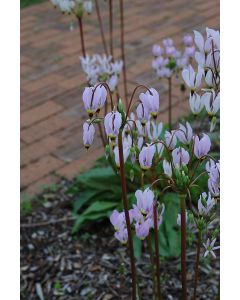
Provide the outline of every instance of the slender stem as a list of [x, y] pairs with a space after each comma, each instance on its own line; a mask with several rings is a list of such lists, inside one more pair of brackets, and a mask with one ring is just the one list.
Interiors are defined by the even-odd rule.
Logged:
[[126, 106], [128, 106], [128, 102], [127, 98], [128, 94], [127, 87], [127, 81], [126, 68], [125, 51], [124, 33], [124, 5], [123, 0], [120, 0], [120, 12], [121, 30], [121, 53], [123, 64], [123, 72], [124, 88], [124, 92], [125, 96]]
[[82, 50], [82, 54], [84, 58], [86, 57], [86, 53], [84, 41], [83, 25], [82, 21], [82, 17], [80, 17], [82, 16], [78, 17], [78, 21], [80, 33], [81, 46]]
[[151, 267], [152, 275], [153, 287], [153, 291], [154, 299], [156, 299], [156, 287], [155, 276], [154, 259], [152, 248], [151, 234], [149, 234], [147, 238], [147, 242], [148, 250], [150, 258]]
[[105, 37], [104, 32], [102, 21], [102, 20], [99, 7], [98, 2], [98, 0], [95, 0], [96, 11], [97, 13], [98, 21], [101, 34], [102, 41], [104, 50], [107, 56], [108, 56], [108, 53], [106, 41]]
[[157, 207], [157, 202], [155, 202], [153, 207], [154, 221], [154, 231], [155, 249], [155, 253], [156, 269], [157, 287], [157, 294], [158, 300], [162, 300], [161, 290], [160, 279], [160, 268], [159, 253], [159, 249], [158, 232], [158, 224]]
[[197, 288], [198, 280], [199, 268], [200, 256], [201, 240], [201, 233], [199, 230], [198, 235], [197, 248], [196, 255], [196, 259], [195, 272], [194, 287], [194, 291], [193, 300], [196, 300]]
[[113, 60], [113, 17], [112, 4], [112, 0], [109, 0], [109, 41], [110, 49], [110, 53], [112, 57]]
[[187, 195], [184, 194], [180, 195], [181, 207], [181, 271], [182, 291], [182, 298], [183, 300], [187, 300], [187, 289], [186, 270], [186, 213], [185, 211], [186, 207], [185, 200], [186, 196]]
[[172, 128], [172, 81], [171, 76], [168, 80], [169, 90], [168, 88], [169, 96], [168, 94], [169, 98], [168, 96], [169, 103], [168, 112], [169, 130], [173, 129]]
[[121, 180], [122, 196], [125, 215], [128, 234], [128, 244], [130, 256], [131, 266], [132, 286], [132, 300], [136, 300], [136, 270], [134, 252], [132, 236], [130, 220], [128, 208], [128, 202], [127, 195], [126, 182], [124, 166], [123, 146], [122, 139], [122, 129], [119, 130], [118, 139], [119, 154], [120, 166], [120, 174]]

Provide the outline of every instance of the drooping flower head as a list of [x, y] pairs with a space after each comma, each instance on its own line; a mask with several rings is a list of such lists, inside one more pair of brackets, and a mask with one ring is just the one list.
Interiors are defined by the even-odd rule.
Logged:
[[210, 150], [211, 146], [211, 141], [208, 135], [207, 134], [203, 134], [203, 136], [200, 140], [198, 136], [195, 136], [194, 139], [194, 153], [197, 158], [201, 159], [207, 155]]
[[179, 124], [179, 129], [176, 133], [177, 137], [182, 143], [187, 145], [188, 144], [191, 142], [193, 135], [193, 131], [191, 125], [187, 122], [186, 121], [186, 126], [182, 125], [184, 124]]
[[145, 107], [146, 107], [148, 111], [152, 116], [154, 118], [156, 118], [158, 114], [159, 110], [160, 102], [159, 97], [159, 93], [153, 88], [151, 88], [145, 92], [140, 94], [139, 97], [144, 106]]
[[202, 193], [198, 201], [198, 211], [200, 215], [205, 216], [209, 215], [210, 212], [215, 204], [215, 200], [212, 198], [210, 193], [207, 195], [206, 193]]
[[165, 174], [170, 177], [172, 177], [172, 169], [171, 165], [168, 161], [164, 159], [163, 162], [163, 166], [164, 174]]
[[135, 194], [137, 201], [137, 206], [141, 213], [145, 216], [152, 210], [154, 198], [154, 193], [148, 188], [143, 191], [139, 190], [136, 191]]
[[155, 151], [155, 146], [153, 145], [147, 145], [149, 146], [144, 146], [141, 151], [139, 155], [139, 162], [142, 170], [146, 171], [147, 170], [152, 167], [152, 162]]
[[122, 118], [121, 114], [117, 111], [112, 111], [105, 116], [104, 121], [105, 130], [108, 137], [109, 138], [114, 142], [119, 132], [119, 130], [122, 124]]
[[190, 157], [188, 151], [181, 147], [179, 147], [175, 149], [172, 152], [173, 163], [175, 167], [180, 167], [184, 165], [187, 165], [189, 161]]
[[97, 111], [98, 113], [100, 110], [104, 105], [106, 101], [107, 97], [107, 92], [105, 87], [100, 85], [95, 88], [96, 87], [85, 87], [83, 94], [83, 98], [84, 106], [89, 115], [90, 119]]
[[83, 143], [85, 148], [87, 149], [92, 145], [94, 137], [95, 131], [94, 125], [92, 124], [87, 123], [89, 122], [85, 122], [83, 125]]
[[195, 116], [199, 114], [202, 110], [204, 106], [203, 98], [201, 97], [195, 92], [196, 93], [190, 94], [189, 98], [189, 102], [190, 108], [192, 112]]
[[172, 130], [171, 132], [167, 131], [165, 133], [165, 137], [166, 145], [170, 150], [174, 149], [175, 145], [176, 147], [177, 141], [176, 130]]

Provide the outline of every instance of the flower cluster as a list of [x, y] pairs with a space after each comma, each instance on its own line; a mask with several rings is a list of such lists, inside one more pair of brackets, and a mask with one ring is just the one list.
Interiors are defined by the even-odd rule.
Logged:
[[87, 57], [80, 57], [81, 64], [82, 68], [85, 73], [87, 77], [87, 81], [88, 81], [90, 85], [94, 85], [100, 82], [106, 82], [109, 86], [111, 91], [115, 90], [118, 84], [118, 78], [122, 71], [123, 65], [123, 64], [122, 60], [119, 60], [113, 61], [112, 56], [109, 56], [96, 54], [91, 56], [87, 55], [85, 56]]
[[[142, 240], [144, 240], [149, 234], [152, 228], [154, 228], [154, 216], [153, 212], [154, 202], [154, 192], [148, 188], [143, 191], [137, 190], [135, 194], [137, 201], [133, 206], [133, 208], [129, 210], [129, 214], [131, 226], [135, 228], [136, 236]], [[123, 244], [127, 243], [128, 235], [126, 225], [126, 221], [125, 217], [124, 212], [120, 212], [114, 210], [110, 217], [110, 220], [115, 230], [115, 237]], [[157, 227], [159, 228], [162, 222], [165, 207], [163, 203], [157, 210]]]
[[153, 45], [152, 52], [154, 56], [154, 60], [152, 62], [152, 66], [156, 73], [159, 78], [170, 78], [173, 74], [177, 72], [186, 66], [191, 61], [194, 56], [195, 52], [195, 47], [193, 43], [193, 39], [191, 35], [186, 35], [183, 39], [184, 47], [184, 51], [180, 52], [175, 46], [173, 40], [170, 38], [164, 39], [161, 46], [157, 44]]
[[83, 12], [85, 12], [89, 14], [92, 12], [93, 6], [92, 1], [90, 0], [82, 1], [84, 0], [50, 0], [53, 5], [57, 8], [63, 13], [70, 14], [74, 14], [77, 16], [79, 16], [83, 14]]
[[183, 80], [190, 90], [189, 103], [191, 111], [194, 115], [198, 115], [204, 107], [211, 120], [211, 131], [214, 129], [216, 121], [216, 116], [220, 108], [220, 35], [218, 31], [212, 29], [206, 28], [206, 34], [205, 38], [200, 32], [194, 30], [194, 40], [197, 50], [194, 55], [195, 71], [193, 66], [190, 64], [183, 69], [182, 74]]

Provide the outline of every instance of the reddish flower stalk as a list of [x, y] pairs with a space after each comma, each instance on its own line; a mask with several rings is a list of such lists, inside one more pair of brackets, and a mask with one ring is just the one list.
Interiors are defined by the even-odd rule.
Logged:
[[101, 34], [102, 41], [104, 50], [107, 56], [108, 56], [108, 53], [106, 41], [105, 37], [104, 32], [102, 21], [102, 20], [99, 7], [98, 2], [98, 0], [95, 0], [96, 11], [97, 13], [98, 21]]
[[124, 92], [125, 96], [126, 106], [128, 106], [127, 95], [128, 95], [127, 88], [127, 81], [126, 68], [125, 51], [124, 33], [124, 13], [123, 0], [120, 0], [120, 11], [121, 29], [121, 53], [123, 64], [123, 72], [124, 88]]
[[154, 221], [154, 233], [155, 247], [155, 251], [156, 269], [157, 287], [157, 292], [158, 300], [162, 300], [161, 290], [160, 279], [160, 268], [159, 253], [159, 249], [158, 232], [158, 224], [157, 207], [157, 202], [155, 202], [153, 207]]
[[194, 286], [194, 291], [193, 300], [196, 300], [197, 289], [198, 279], [199, 269], [200, 255], [201, 239], [201, 232], [198, 232], [198, 239], [197, 243], [196, 260], [195, 273]]
[[80, 33], [80, 37], [82, 52], [82, 54], [84, 58], [86, 57], [86, 53], [84, 41], [84, 35], [83, 30], [82, 17], [80, 17], [82, 16], [78, 17], [78, 21]]
[[119, 154], [120, 168], [121, 186], [122, 192], [122, 196], [125, 215], [128, 234], [128, 244], [130, 256], [131, 266], [132, 287], [132, 300], [136, 300], [137, 295], [136, 284], [136, 270], [134, 252], [132, 235], [131, 228], [129, 213], [128, 208], [128, 202], [127, 195], [126, 182], [124, 166], [123, 144], [122, 141], [122, 129], [119, 130], [118, 139]]
[[171, 76], [168, 80], [168, 84], [169, 88], [168, 90], [169, 94], [168, 97], [169, 95], [168, 99], [169, 101], [168, 114], [169, 130], [173, 129], [172, 128], [172, 81]]
[[113, 21], [112, 6], [112, 0], [109, 0], [109, 41], [110, 49], [110, 53], [112, 57], [113, 60]]
[[186, 204], [185, 202], [186, 196], [187, 195], [183, 194], [181, 196], [180, 194], [181, 208], [181, 271], [182, 291], [182, 298], [183, 300], [187, 300], [187, 289], [186, 270], [186, 210]]

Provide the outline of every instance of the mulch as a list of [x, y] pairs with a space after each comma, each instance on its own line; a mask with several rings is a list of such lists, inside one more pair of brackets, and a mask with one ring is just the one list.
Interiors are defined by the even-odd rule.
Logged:
[[[127, 300], [131, 299], [130, 292], [130, 285], [129, 262], [126, 249], [113, 237], [113, 230], [108, 221], [93, 224], [83, 230], [77, 235], [72, 235], [71, 230], [74, 221], [72, 217], [72, 197], [66, 194], [66, 190], [71, 183], [64, 180], [60, 183], [58, 191], [45, 191], [34, 203], [32, 212], [27, 215], [21, 217], [21, 299], [28, 300], [87, 300], [91, 299], [98, 300], [122, 299]], [[163, 298], [169, 300], [181, 299], [180, 258], [161, 260], [161, 275]], [[198, 288], [198, 299], [215, 300], [218, 292], [219, 270], [219, 256], [208, 264], [202, 265], [200, 272], [200, 282]], [[139, 284], [142, 300], [152, 299], [152, 281], [148, 254], [144, 253], [137, 263], [137, 269], [139, 277]], [[188, 249], [187, 258], [189, 295], [192, 295], [192, 285], [194, 273], [195, 249]]]

